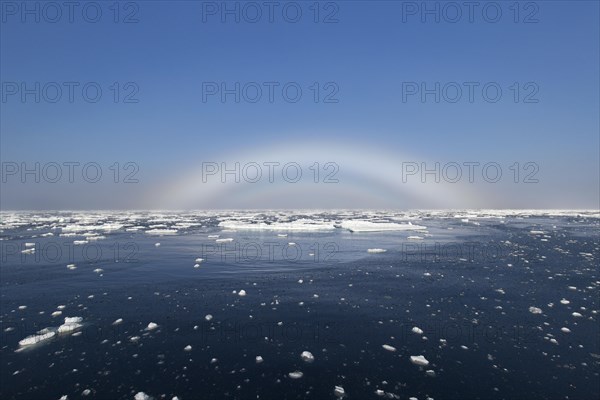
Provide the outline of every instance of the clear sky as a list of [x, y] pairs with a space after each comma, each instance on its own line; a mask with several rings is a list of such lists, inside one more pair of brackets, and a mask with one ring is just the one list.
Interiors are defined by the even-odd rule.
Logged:
[[[1, 75], [1, 109], [2, 209], [227, 208], [599, 208], [599, 80], [599, 1], [473, 2], [401, 2], [383, 1], [213, 2], [185, 1], [81, 2], [71, 10], [62, 3], [1, 1], [0, 69]], [[234, 182], [234, 175], [206, 174], [211, 166], [225, 162], [228, 168], [261, 165], [263, 180], [253, 184], [240, 171], [241, 183]], [[269, 183], [264, 162], [298, 163], [304, 175], [294, 184], [278, 175]], [[88, 162], [100, 167], [102, 179], [82, 178], [81, 167]], [[503, 172], [500, 181], [482, 175], [480, 168], [489, 163]], [[421, 176], [422, 166], [432, 169], [440, 162], [439, 183], [433, 174]], [[469, 162], [478, 163], [472, 183], [466, 178]], [[21, 175], [23, 168], [35, 169], [39, 162], [39, 184], [35, 174]], [[458, 182], [451, 182], [457, 163], [464, 174]], [[72, 184], [68, 178], [69, 162], [76, 162]], [[53, 183], [57, 163], [63, 176]], [[338, 182], [322, 182], [329, 172]], [[103, 94], [94, 102], [98, 87]], [[314, 183], [315, 168], [321, 172]]]

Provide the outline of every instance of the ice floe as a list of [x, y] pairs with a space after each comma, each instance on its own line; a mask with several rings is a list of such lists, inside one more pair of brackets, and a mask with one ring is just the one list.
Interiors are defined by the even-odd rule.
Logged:
[[369, 253], [383, 253], [387, 251], [386, 249], [376, 248], [371, 248], [366, 251]]
[[292, 379], [299, 379], [303, 377], [303, 373], [300, 371], [293, 371], [295, 372], [291, 372], [287, 375]]
[[312, 363], [315, 359], [312, 353], [308, 351], [303, 351], [300, 356], [303, 361], [310, 363]]
[[406, 224], [374, 222], [363, 220], [345, 220], [340, 225], [341, 228], [346, 229], [352, 232], [369, 232], [392, 231], [403, 231], [424, 230], [428, 229], [425, 226], [413, 225], [410, 222]]
[[421, 355], [417, 355], [419, 356], [410, 356], [410, 361], [414, 364], [420, 366], [425, 366], [429, 365], [429, 361], [423, 356]]
[[387, 344], [384, 344], [382, 345], [383, 349], [384, 349], [391, 352], [395, 352], [396, 350], [396, 348], [392, 346]]
[[335, 386], [334, 389], [334, 394], [335, 396], [340, 398], [345, 396], [346, 394], [344, 388], [341, 386]]

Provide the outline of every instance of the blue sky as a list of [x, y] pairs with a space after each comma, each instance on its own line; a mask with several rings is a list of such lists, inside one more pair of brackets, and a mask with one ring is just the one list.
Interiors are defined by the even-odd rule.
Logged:
[[[61, 20], [52, 24], [53, 10], [40, 11], [40, 21], [20, 12], [21, 2], [2, 2], [0, 53], [2, 96], [0, 125], [2, 161], [30, 165], [73, 161], [98, 163], [107, 177], [113, 163], [136, 162], [139, 184], [116, 184], [105, 179], [94, 184], [78, 179], [73, 183], [21, 182], [20, 177], [7, 176], [0, 197], [3, 209], [59, 209], [164, 207], [150, 200], [175, 186], [197, 185], [199, 193], [209, 189], [194, 177], [204, 161], [225, 161], [338, 162], [340, 172], [337, 187], [305, 184], [302, 189], [312, 201], [298, 201], [297, 186], [277, 185], [277, 190], [261, 184], [264, 196], [247, 197], [234, 186], [228, 194], [238, 199], [225, 204], [232, 208], [289, 207], [382, 207], [599, 208], [599, 6], [597, 1], [556, 1], [518, 2], [518, 17], [513, 2], [498, 1], [487, 7], [490, 17], [498, 7], [502, 13], [497, 23], [487, 22], [481, 10], [488, 2], [480, 2], [470, 23], [464, 7], [457, 23], [448, 22], [443, 13], [438, 24], [432, 15], [406, 14], [416, 2], [344, 1], [319, 3], [319, 23], [314, 22], [314, 2], [291, 2], [288, 16], [299, 8], [303, 12], [297, 23], [286, 21], [281, 9], [290, 2], [278, 2], [271, 24], [265, 7], [258, 23], [248, 23], [242, 10], [239, 24], [231, 14], [221, 21], [222, 2], [144, 1], [120, 3], [118, 24], [110, 2], [96, 2], [103, 14], [97, 23], [90, 23], [77, 8], [71, 24], [63, 7]], [[538, 184], [516, 184], [505, 179], [495, 185], [485, 181], [459, 182], [452, 190], [468, 190], [471, 194], [454, 202], [445, 202], [447, 185], [434, 182], [417, 183], [432, 186], [427, 202], [405, 198], [401, 180], [386, 179], [382, 196], [359, 196], [363, 181], [374, 182], [394, 157], [400, 172], [403, 162], [498, 162], [507, 178], [512, 163], [536, 162]], [[203, 86], [208, 82], [224, 83], [229, 88], [253, 82], [264, 88], [264, 82], [278, 82], [273, 103], [268, 101], [265, 90], [259, 102], [235, 101], [230, 94], [223, 103], [218, 94], [203, 100]], [[68, 101], [65, 89], [59, 102], [51, 103], [43, 95], [39, 103], [8, 92], [24, 82], [30, 88], [51, 83], [78, 82], [73, 103]], [[423, 102], [418, 94], [402, 98], [408, 81], [431, 88], [455, 82], [465, 90], [455, 104], [442, 97], [438, 104], [430, 94]], [[84, 100], [80, 88], [91, 81], [102, 89], [102, 96], [96, 104]], [[280, 88], [290, 81], [302, 89], [302, 96], [296, 104], [284, 100]], [[215, 195], [210, 201], [191, 197], [185, 207], [218, 208], [225, 203]], [[498, 102], [486, 101], [480, 88], [490, 83], [503, 89]], [[369, 166], [356, 173], [343, 173], [357, 169], [347, 154], [354, 151]], [[468, 101], [464, 82], [477, 82], [473, 102]], [[124, 103], [122, 99], [135, 88], [137, 103]], [[336, 103], [324, 103], [325, 95], [335, 90]], [[113, 102], [114, 82], [118, 82], [120, 102]], [[332, 12], [337, 23], [324, 23], [323, 18]], [[445, 2], [428, 2], [426, 8], [444, 7]], [[245, 3], [227, 2], [227, 7], [243, 9]], [[122, 23], [131, 12], [138, 23]], [[319, 102], [313, 100], [315, 81], [319, 89]], [[529, 15], [536, 23], [523, 22]], [[518, 86], [519, 102], [513, 99]], [[206, 13], [217, 8], [216, 15]]]

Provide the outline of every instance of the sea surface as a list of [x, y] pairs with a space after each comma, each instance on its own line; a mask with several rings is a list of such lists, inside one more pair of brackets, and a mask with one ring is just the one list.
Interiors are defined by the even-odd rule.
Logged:
[[337, 399], [600, 399], [600, 216], [598, 211], [340, 211], [48, 212], [2, 212], [0, 228], [0, 399]]

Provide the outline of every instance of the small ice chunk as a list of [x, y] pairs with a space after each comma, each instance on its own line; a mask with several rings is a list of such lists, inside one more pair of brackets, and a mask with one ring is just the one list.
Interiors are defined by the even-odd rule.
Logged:
[[158, 247], [162, 244], [158, 242], [156, 244], [155, 242], [155, 247]]
[[218, 243], [231, 242], [235, 239], [231, 238], [218, 238], [220, 239], [216, 239], [215, 242]]
[[150, 322], [145, 329], [149, 331], [153, 330], [157, 328], [158, 328], [158, 324], [154, 323], [155, 322]]
[[582, 314], [581, 314], [577, 312], [573, 312], [572, 315], [572, 316], [577, 318], [582, 317]]
[[189, 352], [192, 350], [192, 346], [191, 345], [187, 345], [184, 349], [184, 351]]
[[210, 314], [208, 314], [205, 316], [205, 320], [207, 321], [211, 321], [213, 318], [214, 317]]
[[263, 362], [264, 360], [262, 356], [256, 356], [256, 358], [255, 359], [257, 364], [259, 364]]
[[429, 365], [429, 361], [423, 356], [421, 355], [417, 355], [419, 356], [410, 356], [410, 361], [414, 364], [420, 366], [425, 366]]
[[542, 312], [542, 310], [540, 308], [532, 306], [529, 307], [529, 312], [533, 314], [541, 314]]
[[119, 318], [115, 320], [112, 324], [113, 325], [118, 325], [122, 323], [123, 321], [123, 319], [121, 318]]
[[386, 344], [382, 345], [382, 347], [386, 350], [391, 352], [395, 352], [396, 350], [396, 348], [390, 345]]
[[75, 270], [77, 268], [75, 264], [69, 264], [68, 263], [67, 268], [71, 270]]
[[424, 240], [424, 238], [420, 236], [408, 236], [407, 239], [410, 240]]
[[561, 330], [564, 333], [570, 333], [571, 331], [570, 329], [566, 327], [562, 327]]
[[67, 324], [80, 323], [84, 320], [83, 319], [82, 317], [67, 317], [64, 319], [64, 323]]
[[105, 271], [101, 268], [97, 268], [92, 271], [99, 274]]
[[27, 309], [27, 306], [25, 305], [20, 305], [22, 306], [18, 306], [19, 311], [20, 310], [24, 310]]
[[303, 351], [300, 356], [304, 362], [312, 363], [315, 359], [312, 353], [308, 351]]
[[19, 346], [27, 346], [35, 344], [50, 339], [56, 335], [56, 332], [47, 328], [45, 328], [37, 332], [35, 335], [29, 336], [19, 341]]
[[423, 330], [421, 330], [421, 329], [417, 327], [413, 327], [412, 330], [412, 332], [419, 335], [423, 334]]
[[67, 333], [72, 332], [82, 327], [82, 325], [78, 323], [66, 323], [59, 326], [58, 331], [60, 333]]
[[376, 248], [371, 248], [366, 251], [369, 253], [383, 253], [387, 251], [386, 249]]
[[428, 370], [425, 372], [427, 376], [431, 377], [435, 377], [436, 375], [434, 370]]
[[143, 392], [139, 392], [134, 396], [134, 400], [150, 400], [150, 396]]
[[202, 258], [196, 258], [195, 262], [198, 263], [200, 263], [205, 260]]
[[238, 295], [242, 297], [246, 296], [246, 294], [247, 294], [245, 290], [244, 291], [243, 289], [239, 291], [238, 294]]
[[564, 305], [566, 305], [570, 304], [570, 301], [564, 298], [560, 300], [560, 303]]
[[292, 379], [299, 379], [303, 377], [303, 373], [299, 371], [293, 371], [295, 372], [291, 372], [287, 375]]
[[340, 398], [345, 396], [345, 391], [343, 387], [339, 386], [335, 386], [334, 389], [334, 394], [336, 397], [340, 397]]

